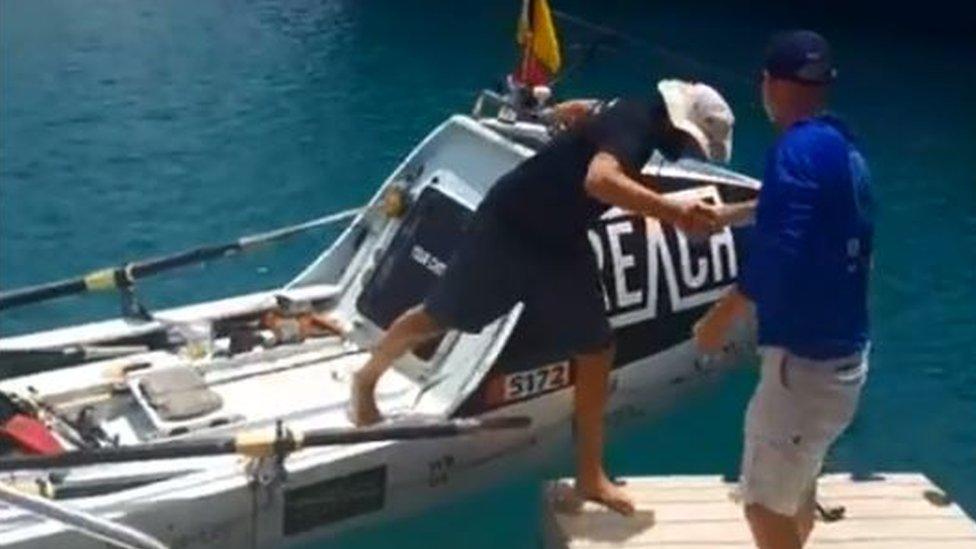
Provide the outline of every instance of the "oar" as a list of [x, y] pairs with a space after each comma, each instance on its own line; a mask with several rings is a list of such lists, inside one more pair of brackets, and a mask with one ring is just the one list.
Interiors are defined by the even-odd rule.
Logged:
[[310, 430], [305, 432], [286, 430], [279, 432], [268, 430], [248, 432], [221, 438], [172, 442], [168, 443], [73, 451], [51, 456], [18, 456], [0, 459], [0, 472], [30, 469], [45, 469], [146, 460], [181, 458], [236, 454], [257, 457], [288, 454], [303, 448], [380, 441], [452, 437], [488, 431], [526, 428], [531, 425], [531, 419], [524, 416], [511, 416], [479, 419], [471, 418], [450, 420], [433, 423], [425, 423], [382, 425], [364, 428], [327, 428]]
[[8, 291], [0, 292], [0, 310], [11, 308], [81, 293], [108, 290], [131, 285], [135, 280], [173, 269], [227, 256], [242, 252], [257, 246], [281, 240], [308, 230], [344, 221], [359, 214], [363, 208], [354, 208], [301, 223], [261, 233], [241, 237], [231, 242], [213, 245], [207, 245], [155, 258], [128, 263], [120, 266], [100, 269], [79, 277]]
[[84, 534], [117, 547], [128, 549], [166, 549], [166, 545], [142, 531], [75, 509], [62, 505], [41, 497], [35, 496], [0, 483], [0, 501], [38, 515], [61, 523], [78, 530]]

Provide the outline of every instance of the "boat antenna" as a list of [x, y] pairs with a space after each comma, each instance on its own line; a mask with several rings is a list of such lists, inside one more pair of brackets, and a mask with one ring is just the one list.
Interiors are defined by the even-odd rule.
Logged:
[[599, 46], [626, 46], [635, 51], [682, 66], [701, 74], [707, 74], [730, 85], [752, 88], [754, 84], [750, 79], [716, 64], [703, 61], [691, 56], [680, 53], [668, 47], [596, 22], [563, 10], [553, 9], [552, 13], [557, 19], [595, 33], [598, 37], [584, 51], [582, 60], [579, 64], [569, 68], [558, 80], [564, 79], [567, 73], [573, 71], [591, 60]]
[[597, 53], [602, 49], [608, 51], [617, 51], [612, 45], [616, 42], [611, 35], [602, 35], [585, 45], [579, 44], [573, 44], [570, 48], [583, 51], [579, 56], [572, 64], [568, 66], [549, 82], [549, 87], [554, 87], [574, 74], [580, 69], [590, 63]]

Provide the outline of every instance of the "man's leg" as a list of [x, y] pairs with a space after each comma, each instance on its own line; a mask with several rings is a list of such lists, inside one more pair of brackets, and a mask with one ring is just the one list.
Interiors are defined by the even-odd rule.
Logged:
[[778, 514], [759, 504], [748, 504], [745, 509], [745, 514], [758, 549], [801, 549], [803, 545], [795, 517]]
[[813, 468], [803, 465], [810, 462], [792, 441], [792, 437], [803, 432], [802, 410], [798, 405], [798, 395], [791, 390], [792, 384], [799, 381], [792, 378], [787, 386], [785, 355], [781, 349], [761, 349], [762, 360], [760, 380], [746, 410], [744, 432], [745, 436], [742, 461], [741, 488], [745, 503], [745, 514], [758, 549], [801, 549], [802, 542], [796, 517]]
[[762, 352], [763, 358], [761, 379], [746, 414], [746, 438], [743, 456], [742, 484], [747, 506], [746, 514], [759, 548], [798, 548], [805, 546], [814, 526], [816, 483], [827, 450], [853, 418], [867, 365], [857, 369], [847, 368], [839, 374], [833, 369], [856, 358], [837, 359], [831, 363], [808, 365], [801, 359], [774, 349], [767, 349]]
[[815, 522], [815, 517], [816, 499], [815, 490], [811, 490], [810, 494], [806, 501], [804, 502], [795, 518], [795, 524], [800, 542], [801, 546], [805, 546], [808, 539], [812, 532]]
[[584, 498], [602, 503], [611, 509], [625, 515], [633, 514], [635, 508], [632, 500], [622, 489], [611, 482], [603, 468], [604, 432], [604, 414], [608, 396], [609, 374], [614, 352], [613, 345], [604, 349], [590, 353], [578, 354], [573, 357], [576, 369], [575, 406], [575, 415], [577, 458], [577, 492]]
[[391, 325], [387, 332], [378, 343], [369, 360], [353, 377], [352, 398], [352, 410], [353, 420], [357, 426], [369, 425], [382, 419], [375, 401], [375, 387], [380, 378], [392, 364], [396, 360], [417, 346], [441, 334], [444, 330], [434, 318], [427, 313], [421, 304], [400, 315]]

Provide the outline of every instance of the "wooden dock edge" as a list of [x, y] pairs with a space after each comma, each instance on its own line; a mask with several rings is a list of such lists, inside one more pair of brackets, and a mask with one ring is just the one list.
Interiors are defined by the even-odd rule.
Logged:
[[[629, 490], [636, 500], [637, 512], [633, 518], [622, 517], [592, 503], [580, 505], [572, 499], [569, 480], [549, 481], [543, 486], [542, 541], [545, 548], [617, 548], [746, 549], [754, 547], [736, 495], [736, 485], [718, 476], [625, 477]], [[976, 523], [936, 485], [921, 473], [877, 473], [866, 478], [843, 474], [822, 475], [818, 484], [819, 500], [826, 508], [843, 509], [843, 518], [830, 522], [819, 521], [807, 547], [828, 549], [976, 549]]]

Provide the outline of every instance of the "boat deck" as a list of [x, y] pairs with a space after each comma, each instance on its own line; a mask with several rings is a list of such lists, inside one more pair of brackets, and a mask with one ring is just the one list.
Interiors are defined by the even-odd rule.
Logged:
[[[230, 358], [191, 362], [172, 352], [155, 351], [86, 364], [65, 370], [48, 371], [2, 381], [0, 389], [17, 394], [34, 394], [44, 397], [53, 396], [58, 403], [92, 403], [112, 409], [100, 425], [109, 436], [117, 436], [124, 445], [165, 438], [175, 429], [186, 428], [184, 432], [205, 436], [224, 434], [245, 428], [266, 427], [279, 419], [287, 421], [290, 427], [299, 429], [325, 426], [352, 427], [347, 415], [351, 376], [369, 357], [368, 352], [334, 338], [322, 338], [265, 351], [255, 351]], [[163, 421], [149, 415], [145, 397], [136, 388], [142, 380], [161, 371], [175, 368], [192, 368], [199, 372], [208, 389], [220, 403], [216, 410], [182, 420]], [[424, 385], [395, 368], [382, 378], [377, 388], [377, 404], [386, 415], [408, 414]], [[147, 367], [128, 374], [120, 373], [126, 365], [145, 363]], [[86, 396], [72, 396], [73, 391], [91, 392]], [[108, 405], [113, 400], [119, 403], [113, 408]], [[124, 391], [114, 388], [123, 385], [128, 386]]]
[[[735, 500], [735, 485], [715, 476], [629, 477], [628, 487], [637, 500], [637, 516], [625, 518], [588, 503], [577, 513], [560, 512], [555, 509], [549, 497], [544, 513], [545, 548], [670, 547], [686, 549], [749, 548], [754, 546], [740, 506]], [[826, 507], [844, 506], [844, 519], [827, 523], [819, 521], [807, 547], [839, 549], [976, 549], [976, 523], [924, 475], [916, 473], [877, 474], [868, 480], [854, 480], [849, 474], [833, 474], [822, 477], [818, 486], [820, 502]]]

